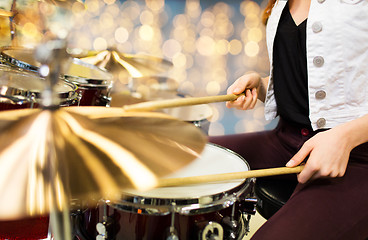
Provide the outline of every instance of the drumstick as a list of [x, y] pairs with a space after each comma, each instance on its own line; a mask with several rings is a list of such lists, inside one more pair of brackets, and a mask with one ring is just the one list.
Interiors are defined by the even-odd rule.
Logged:
[[220, 95], [216, 96], [198, 97], [182, 98], [174, 99], [160, 100], [145, 102], [123, 106], [124, 111], [150, 111], [158, 109], [167, 108], [179, 107], [183, 106], [203, 104], [218, 102], [227, 101], [231, 101], [236, 100], [239, 96], [244, 95], [242, 92], [242, 94], [235, 95], [237, 94]]
[[265, 177], [279, 175], [289, 174], [300, 173], [304, 167], [304, 165], [294, 167], [284, 167], [264, 169], [254, 170], [239, 172], [227, 173], [208, 175], [188, 177], [178, 178], [172, 178], [160, 179], [157, 187], [168, 187], [188, 185], [205, 183], [212, 182], [233, 180], [240, 179], [252, 178], [257, 177]]

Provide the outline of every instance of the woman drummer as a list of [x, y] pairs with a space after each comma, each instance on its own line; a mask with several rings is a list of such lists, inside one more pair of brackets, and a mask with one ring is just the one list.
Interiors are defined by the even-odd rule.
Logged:
[[368, 0], [270, 0], [265, 12], [267, 23], [267, 43], [270, 60], [270, 76], [265, 78], [254, 72], [243, 75], [228, 88], [228, 94], [246, 92], [245, 96], [239, 98], [235, 101], [226, 103], [227, 107], [245, 110], [254, 108], [257, 99], [265, 102], [265, 115], [267, 120], [279, 116], [279, 122], [275, 130], [262, 132], [210, 137], [210, 141], [227, 147], [241, 154], [249, 163], [252, 169], [286, 166], [293, 167], [305, 162], [305, 168], [297, 177], [298, 184], [289, 201], [256, 232], [252, 239], [325, 239], [368, 239], [368, 233], [368, 76]]

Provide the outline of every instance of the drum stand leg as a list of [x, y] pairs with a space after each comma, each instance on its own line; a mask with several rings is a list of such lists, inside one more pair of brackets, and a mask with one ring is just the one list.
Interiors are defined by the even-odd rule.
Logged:
[[50, 215], [51, 229], [52, 231], [53, 239], [58, 240], [71, 240], [71, 228], [69, 210], [65, 208], [62, 212], [58, 211], [51, 211]]
[[176, 204], [174, 201], [172, 204], [172, 211], [171, 220], [171, 224], [169, 228], [168, 236], [167, 236], [166, 240], [179, 240], [179, 238], [176, 230], [174, 225], [175, 223], [175, 211], [176, 213], [175, 208]]

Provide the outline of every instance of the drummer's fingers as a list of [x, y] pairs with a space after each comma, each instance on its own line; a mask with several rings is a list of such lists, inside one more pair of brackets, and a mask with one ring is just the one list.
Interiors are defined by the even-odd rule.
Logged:
[[241, 108], [245, 100], [245, 95], [242, 95], [240, 96], [236, 99], [235, 100], [226, 102], [226, 107], [231, 108]]
[[254, 108], [257, 102], [258, 97], [257, 90], [256, 88], [253, 88], [251, 92], [252, 92], [252, 98], [249, 108], [252, 109]]
[[253, 96], [250, 90], [251, 89], [247, 89], [245, 92], [245, 98], [242, 105], [239, 109], [244, 110], [250, 109], [250, 108], [252, 104]]

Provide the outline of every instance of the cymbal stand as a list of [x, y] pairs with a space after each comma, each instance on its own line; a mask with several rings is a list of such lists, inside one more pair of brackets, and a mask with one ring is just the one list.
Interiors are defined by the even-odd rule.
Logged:
[[[52, 143], [53, 139], [49, 139], [50, 142], [47, 143], [47, 152], [46, 156], [48, 164], [47, 169], [49, 170], [45, 174], [50, 174], [50, 181], [49, 185], [52, 196], [50, 198], [50, 222], [52, 234], [55, 240], [72, 240], [71, 223], [69, 212], [69, 197], [70, 195], [67, 186], [63, 185], [61, 180], [60, 182], [60, 173], [55, 169], [58, 169], [57, 164], [63, 164], [56, 161], [56, 152]], [[35, 57], [42, 65], [40, 68], [39, 72], [41, 76], [46, 78], [47, 85], [45, 89], [42, 93], [42, 102], [41, 102], [43, 109], [53, 111], [57, 110], [59, 107], [60, 100], [54, 88], [59, 80], [62, 69], [67, 61], [66, 45], [64, 40], [50, 40], [45, 43], [38, 46], [35, 52]]]

